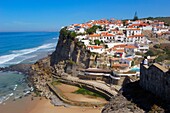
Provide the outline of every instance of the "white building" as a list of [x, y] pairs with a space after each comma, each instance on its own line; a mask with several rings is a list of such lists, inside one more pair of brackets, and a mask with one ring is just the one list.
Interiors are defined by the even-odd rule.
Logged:
[[139, 28], [127, 28], [126, 30], [126, 34], [127, 38], [129, 36], [135, 35], [139, 35], [142, 34], [142, 30]]
[[105, 52], [105, 50], [103, 46], [92, 45], [88, 45], [87, 48], [87, 50], [90, 50], [90, 52], [98, 53], [101, 54]]

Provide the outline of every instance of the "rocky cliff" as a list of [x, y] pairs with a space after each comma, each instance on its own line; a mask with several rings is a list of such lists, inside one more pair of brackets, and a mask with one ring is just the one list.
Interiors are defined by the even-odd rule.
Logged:
[[86, 51], [84, 44], [80, 42], [76, 39], [74, 38], [76, 37], [71, 36], [69, 31], [67, 31], [64, 27], [60, 32], [59, 40], [57, 46], [56, 45], [56, 50], [52, 53], [51, 58], [51, 66], [53, 66], [59, 63], [60, 62], [65, 62], [67, 64], [75, 64], [81, 67], [88, 67], [88, 60], [90, 56], [89, 52]]
[[46, 83], [52, 81], [53, 76], [58, 76], [63, 77], [61, 76], [67, 75], [68, 72], [72, 74], [73, 75], [77, 75], [77, 73], [76, 73], [78, 68], [84, 68], [88, 67], [88, 61], [90, 57], [90, 54], [86, 49], [83, 43], [79, 42], [72, 33], [66, 30], [66, 28], [62, 28], [64, 29], [61, 29], [59, 38], [58, 43], [56, 47], [56, 50], [49, 56], [36, 62], [31, 68], [30, 75], [31, 75], [30, 79], [33, 83], [40, 95], [50, 98], [51, 94], [47, 87], [46, 88]]

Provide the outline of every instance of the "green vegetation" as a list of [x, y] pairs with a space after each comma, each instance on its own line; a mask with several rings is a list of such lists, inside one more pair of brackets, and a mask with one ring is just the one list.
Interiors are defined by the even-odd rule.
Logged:
[[166, 46], [163, 50], [164, 52], [158, 56], [155, 60], [157, 62], [161, 62], [165, 60], [170, 60], [170, 48], [169, 50]]
[[65, 27], [61, 29], [60, 32], [60, 36], [65, 38], [69, 38], [73, 40], [74, 40], [77, 35], [76, 32], [72, 31], [68, 31], [67, 28], [68, 27]]
[[87, 95], [91, 96], [104, 98], [104, 97], [96, 93], [95, 93], [83, 88], [80, 88], [76, 91], [72, 93], [80, 94]]
[[155, 44], [153, 47], [157, 49], [161, 47], [160, 46], [159, 44]]
[[101, 41], [97, 39], [98, 40], [94, 40], [95, 45], [100, 45], [101, 43]]
[[98, 55], [98, 53], [92, 52], [90, 52], [90, 55], [94, 56], [93, 57], [97, 55]]
[[168, 26], [170, 25], [170, 17], [154, 17], [156, 18], [152, 17], [148, 17], [146, 18], [142, 18], [142, 19], [155, 20], [161, 21], [165, 22], [165, 25]]
[[148, 56], [156, 56], [160, 54], [161, 53], [162, 53], [160, 50], [156, 49], [152, 49], [148, 50], [145, 54]]
[[134, 54], [143, 56], [143, 53], [141, 52], [137, 52]]
[[54, 86], [56, 85], [60, 85], [62, 83], [59, 81], [54, 81], [50, 84]]
[[164, 61], [167, 57], [166, 55], [159, 55], [155, 60], [156, 62], [160, 62]]
[[170, 44], [157, 44], [152, 47], [154, 48], [150, 48], [150, 50], [144, 54], [147, 56], [157, 56], [155, 60], [155, 62], [161, 62], [165, 60], [170, 60], [170, 48], [169, 50]]
[[131, 66], [134, 66], [135, 64], [135, 62], [133, 60], [131, 63]]
[[83, 47], [84, 46], [85, 47], [84, 43], [79, 41], [77, 41], [76, 44], [78, 47]]
[[94, 26], [86, 30], [87, 35], [88, 34], [92, 34], [96, 33], [97, 28], [98, 29], [102, 29], [102, 27], [100, 26], [94, 25]]
[[[167, 26], [170, 26], [170, 17], [148, 17], [144, 18], [140, 18], [140, 20], [146, 20], [144, 19], [152, 20], [156, 20], [165, 22], [166, 27]], [[123, 21], [123, 24], [125, 24], [125, 22], [124, 21], [129, 20], [133, 20], [131, 19], [126, 19], [121, 21]], [[135, 17], [132, 19], [135, 20], [139, 18], [137, 17], [138, 18]]]
[[41, 95], [41, 91], [36, 88], [35, 88], [34, 92], [36, 97], [40, 97]]
[[157, 54], [152, 50], [148, 50], [146, 53], [147, 56], [156, 56]]
[[72, 39], [73, 39], [78, 35], [76, 33], [72, 31], [73, 32], [69, 32], [68, 36]]
[[67, 60], [67, 62], [73, 65], [77, 63], [75, 62], [71, 59], [69, 60]]

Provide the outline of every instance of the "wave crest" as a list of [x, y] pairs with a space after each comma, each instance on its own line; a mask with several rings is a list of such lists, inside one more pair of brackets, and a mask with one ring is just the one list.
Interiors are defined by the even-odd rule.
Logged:
[[[47, 43], [49, 44], [45, 44], [37, 47], [27, 49], [17, 50], [12, 51], [12, 54], [11, 54], [0, 56], [0, 63], [1, 65], [6, 63], [12, 60], [17, 57], [28, 54], [35, 52], [42, 49], [49, 49], [55, 47], [56, 44], [54, 43]], [[21, 60], [15, 63], [19, 63], [23, 61], [23, 60], [22, 58]], [[29, 57], [25, 59], [23, 59], [25, 60], [29, 58]]]

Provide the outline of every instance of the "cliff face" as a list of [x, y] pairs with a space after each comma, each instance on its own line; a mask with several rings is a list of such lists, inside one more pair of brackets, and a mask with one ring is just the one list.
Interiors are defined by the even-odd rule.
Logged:
[[64, 28], [64, 32], [63, 29], [60, 32], [59, 40], [55, 51], [49, 56], [36, 62], [36, 63], [31, 66], [30, 75], [30, 79], [37, 90], [40, 94], [41, 96], [45, 96], [48, 98], [50, 98], [52, 94], [51, 93], [46, 85], [46, 83], [51, 82], [54, 75], [60, 76], [61, 77], [65, 76], [69, 72], [73, 75], [77, 75], [77, 68], [83, 68], [88, 67], [88, 61], [90, 56], [89, 52], [87, 52], [83, 43], [81, 43], [75, 39], [75, 36], [71, 36], [73, 35], [65, 29]]
[[59, 63], [59, 62], [63, 62], [67, 65], [71, 64], [75, 64], [79, 66], [80, 67], [88, 67], [88, 61], [90, 56], [89, 52], [87, 52], [84, 45], [76, 39], [71, 37], [68, 35], [62, 35], [64, 34], [60, 32], [59, 40], [57, 46], [56, 45], [56, 50], [52, 53], [51, 58], [51, 62], [50, 60], [51, 66], [53, 66]]

